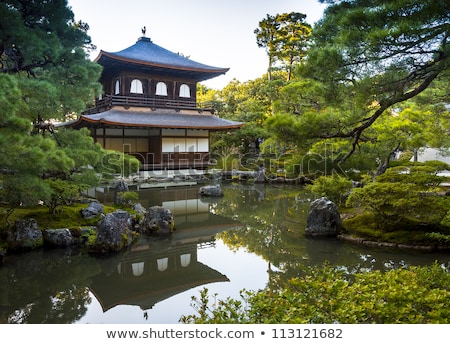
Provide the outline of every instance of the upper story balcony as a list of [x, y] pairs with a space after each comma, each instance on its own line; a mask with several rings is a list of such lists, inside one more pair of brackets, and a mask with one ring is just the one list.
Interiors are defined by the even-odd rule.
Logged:
[[94, 106], [83, 112], [83, 115], [95, 114], [109, 110], [115, 106], [120, 106], [126, 109], [132, 107], [142, 107], [151, 109], [153, 111], [157, 109], [165, 109], [178, 111], [185, 110], [193, 110], [198, 111], [198, 113], [206, 112], [215, 113], [214, 104], [209, 102], [207, 103], [200, 103], [188, 100], [154, 98], [150, 98], [139, 96], [106, 95], [103, 99], [97, 100]]

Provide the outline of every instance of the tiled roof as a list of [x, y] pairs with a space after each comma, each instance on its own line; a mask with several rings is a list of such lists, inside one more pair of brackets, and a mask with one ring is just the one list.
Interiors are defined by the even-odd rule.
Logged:
[[125, 49], [118, 52], [109, 52], [101, 51], [95, 61], [101, 64], [107, 59], [111, 59], [142, 65], [194, 72], [206, 73], [210, 73], [212, 77], [224, 74], [230, 69], [228, 68], [224, 68], [214, 67], [191, 60], [176, 53], [174, 53], [153, 43], [150, 38], [145, 37], [141, 37], [135, 44]]
[[111, 110], [96, 114], [88, 115], [83, 115], [77, 120], [73, 122], [64, 124], [72, 126], [79, 126], [87, 122], [101, 124], [122, 126], [141, 127], [167, 128], [194, 129], [225, 130], [230, 129], [236, 129], [242, 126], [244, 122], [237, 122], [225, 119], [209, 114], [188, 114], [164, 112], [153, 111], [143, 112], [135, 112], [127, 110], [121, 110], [111, 109]]

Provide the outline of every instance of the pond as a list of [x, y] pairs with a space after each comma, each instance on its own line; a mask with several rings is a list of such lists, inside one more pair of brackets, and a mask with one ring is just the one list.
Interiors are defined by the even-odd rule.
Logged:
[[367, 269], [387, 269], [400, 266], [430, 264], [436, 261], [445, 264], [450, 260], [449, 254], [412, 252], [388, 249], [361, 247], [333, 239], [308, 239], [303, 236], [311, 197], [302, 187], [279, 185], [253, 185], [228, 183], [223, 185], [224, 197], [217, 199], [199, 199], [199, 186], [179, 186], [170, 188], [142, 189], [138, 192], [143, 206], [161, 205], [173, 211], [176, 230], [170, 239], [144, 238], [127, 251], [105, 257], [96, 257], [73, 250], [41, 250], [10, 256], [0, 269], [0, 323], [41, 323], [148, 324], [177, 324], [181, 316], [196, 313], [191, 304], [192, 295], [198, 297], [204, 287], [211, 294], [217, 294], [217, 299], [238, 298], [241, 290], [258, 290], [275, 281], [285, 280], [298, 275], [303, 266], [329, 263], [351, 272]]

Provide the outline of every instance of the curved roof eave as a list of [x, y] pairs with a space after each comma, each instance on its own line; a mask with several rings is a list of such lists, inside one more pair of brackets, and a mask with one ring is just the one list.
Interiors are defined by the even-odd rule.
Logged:
[[91, 115], [82, 115], [75, 121], [65, 124], [68, 126], [82, 126], [84, 122], [95, 124], [100, 124], [114, 126], [152, 128], [185, 129], [202, 129], [215, 131], [235, 129], [242, 127], [245, 123], [228, 120], [211, 115], [182, 115], [178, 113], [171, 115], [166, 113], [158, 114], [149, 114], [126, 112], [111, 110], [102, 113]]
[[158, 124], [146, 125], [148, 124], [133, 124], [122, 122], [109, 121], [106, 119], [96, 120], [92, 120], [83, 118], [82, 120], [77, 123], [78, 124], [82, 123], [83, 121], [93, 123], [97, 123], [114, 126], [128, 126], [132, 127], [153, 128], [157, 128], [164, 129], [162, 128], [171, 129], [201, 129], [218, 131], [222, 130], [239, 129], [244, 124], [242, 123], [237, 124], [222, 126], [207, 126], [209, 127], [193, 125], [175, 124], [170, 125]]
[[94, 61], [99, 63], [103, 58], [135, 64], [141, 66], [148, 66], [160, 68], [165, 68], [175, 70], [191, 71], [207, 73], [219, 73], [219, 75], [227, 72], [230, 68], [223, 68], [211, 66], [194, 61], [177, 53], [168, 50], [152, 42], [150, 38], [144, 37], [140, 37], [138, 41], [133, 45], [127, 48], [117, 52], [106, 52], [102, 50]]
[[93, 61], [101, 64], [99, 61], [103, 58], [110, 59], [116, 61], [128, 63], [140, 66], [154, 67], [181, 71], [196, 72], [208, 74], [213, 74], [217, 76], [225, 73], [229, 71], [229, 68], [218, 68], [212, 69], [214, 68], [208, 69], [204, 68], [186, 67], [170, 65], [161, 63], [157, 63], [149, 61], [136, 60], [128, 58], [115, 55], [101, 50], [99, 56]]

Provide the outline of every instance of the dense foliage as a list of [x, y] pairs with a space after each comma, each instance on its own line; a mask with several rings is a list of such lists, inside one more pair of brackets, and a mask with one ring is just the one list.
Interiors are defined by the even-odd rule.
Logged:
[[[449, 113], [448, 70], [449, 52], [448, 39], [449, 33], [448, 2], [405, 0], [392, 2], [348, 0], [344, 1], [324, 1], [328, 4], [323, 17], [312, 29], [311, 35], [304, 35], [305, 31], [301, 31], [297, 38], [306, 43], [296, 50], [305, 57], [294, 62], [292, 76], [287, 78], [288, 70], [281, 69], [272, 74], [265, 87], [251, 83], [240, 84], [233, 81], [234, 90], [245, 96], [238, 98], [235, 93], [232, 101], [226, 93], [228, 86], [216, 96], [226, 104], [219, 114], [225, 117], [238, 117], [242, 112], [237, 106], [239, 100], [247, 104], [264, 99], [259, 108], [253, 107], [251, 111], [260, 116], [258, 122], [247, 116], [250, 125], [262, 125], [265, 130], [263, 137], [270, 152], [281, 155], [288, 151], [300, 155], [292, 162], [297, 164], [306, 153], [314, 153], [340, 163], [343, 170], [354, 168], [371, 171], [376, 174], [383, 173], [395, 151], [411, 152], [425, 146], [449, 148], [449, 141], [447, 136]], [[258, 45], [266, 49], [270, 66], [283, 54], [284, 46], [279, 43], [289, 40], [289, 35], [279, 28], [282, 15], [269, 15], [260, 22], [260, 27], [255, 31]]]
[[376, 271], [359, 272], [350, 277], [345, 275], [344, 272], [329, 266], [305, 268], [303, 275], [292, 279], [282, 288], [275, 290], [267, 288], [261, 291], [241, 291], [241, 300], [233, 299], [215, 300], [216, 295], [209, 295], [206, 288], [201, 291], [200, 298], [193, 297], [191, 302], [197, 314], [184, 316], [180, 319], [185, 323], [205, 323], [304, 324], [317, 323], [328, 324], [337, 323], [406, 324], [449, 323], [450, 313], [446, 305], [450, 300], [450, 274], [441, 266], [435, 264], [427, 267], [413, 267], [391, 270], [386, 272]]
[[80, 191], [97, 183], [101, 172], [125, 174], [137, 170], [138, 162], [128, 157], [113, 157], [94, 142], [86, 130], [77, 131], [56, 129], [52, 123], [66, 120], [81, 112], [100, 90], [101, 86], [98, 81], [102, 67], [88, 59], [87, 52], [92, 46], [90, 38], [87, 34], [88, 24], [74, 21], [74, 16], [65, 0], [35, 1], [7, 0], [0, 3], [0, 101], [0, 178], [0, 199], [7, 208], [6, 221], [12, 211], [19, 206], [34, 205], [41, 201], [53, 212], [61, 205], [69, 203], [78, 196]]
[[[449, 67], [450, 52], [448, 43], [450, 22], [448, 1], [323, 0], [327, 5], [323, 18], [313, 27], [310, 36], [306, 30], [296, 38], [304, 43], [297, 51], [299, 57], [289, 69], [280, 59], [284, 48], [281, 43], [290, 37], [278, 27], [281, 16], [267, 14], [255, 31], [258, 46], [266, 50], [269, 61], [268, 75], [263, 75], [260, 79], [244, 83], [234, 80], [221, 91], [210, 91], [216, 101], [223, 102], [219, 109], [219, 116], [247, 121], [247, 127], [235, 135], [228, 133], [214, 136], [212, 146], [223, 159], [219, 167], [246, 168], [254, 169], [263, 165], [268, 173], [292, 178], [309, 177], [314, 183], [306, 188], [316, 197], [326, 196], [338, 203], [345, 214], [344, 225], [348, 233], [371, 240], [432, 247], [450, 242], [450, 205], [442, 183], [448, 181], [437, 172], [449, 169], [447, 165], [434, 162], [417, 163], [418, 152], [427, 147], [439, 148], [443, 153], [449, 149]], [[242, 292], [242, 300], [218, 300], [205, 289], [193, 301], [197, 314], [181, 318], [186, 323], [306, 323], [314, 322], [371, 323], [431, 323], [448, 322], [449, 314], [442, 310], [442, 300], [448, 301], [448, 271], [435, 267], [394, 270], [384, 274], [378, 271], [362, 272], [350, 277], [328, 267], [306, 269], [303, 276], [295, 276], [289, 284], [268, 287], [260, 292]], [[224, 236], [223, 240], [229, 245], [246, 248], [263, 255], [268, 240], [272, 244], [289, 230], [266, 219], [249, 215], [254, 226]], [[249, 230], [262, 232], [259, 242], [243, 242]], [[260, 139], [259, 152], [249, 148], [256, 139]], [[233, 203], [225, 213], [233, 214]]]
[[428, 1], [408, 0], [388, 2], [382, 1], [350, 0], [346, 1], [330, 1], [331, 5], [326, 9], [324, 17], [314, 28], [314, 47], [308, 52], [308, 63], [304, 71], [312, 78], [324, 82], [333, 93], [328, 95], [332, 100], [343, 101], [348, 96], [355, 111], [351, 114], [348, 107], [346, 117], [332, 118], [326, 131], [318, 135], [324, 138], [350, 138], [352, 142], [351, 152], [355, 151], [360, 143], [365, 141], [364, 133], [390, 108], [421, 93], [448, 70], [448, 62], [450, 58], [450, 49], [448, 45], [449, 29], [449, 3], [445, 1]]
[[346, 205], [352, 209], [359, 209], [360, 211], [344, 221], [347, 233], [372, 240], [415, 245], [429, 245], [448, 244], [450, 236], [449, 216], [450, 202], [441, 185], [446, 178], [438, 174], [439, 171], [449, 169], [447, 165], [437, 161], [429, 161], [425, 163], [407, 163], [394, 167], [388, 168], [385, 173], [376, 177], [374, 181], [369, 181], [363, 187], [354, 189], [349, 195]]
[[338, 206], [345, 204], [346, 198], [352, 189], [353, 185], [352, 181], [345, 177], [341, 176], [337, 174], [333, 174], [332, 176], [322, 176], [314, 180], [313, 184], [305, 186], [310, 190], [316, 198], [325, 197], [334, 202]]

